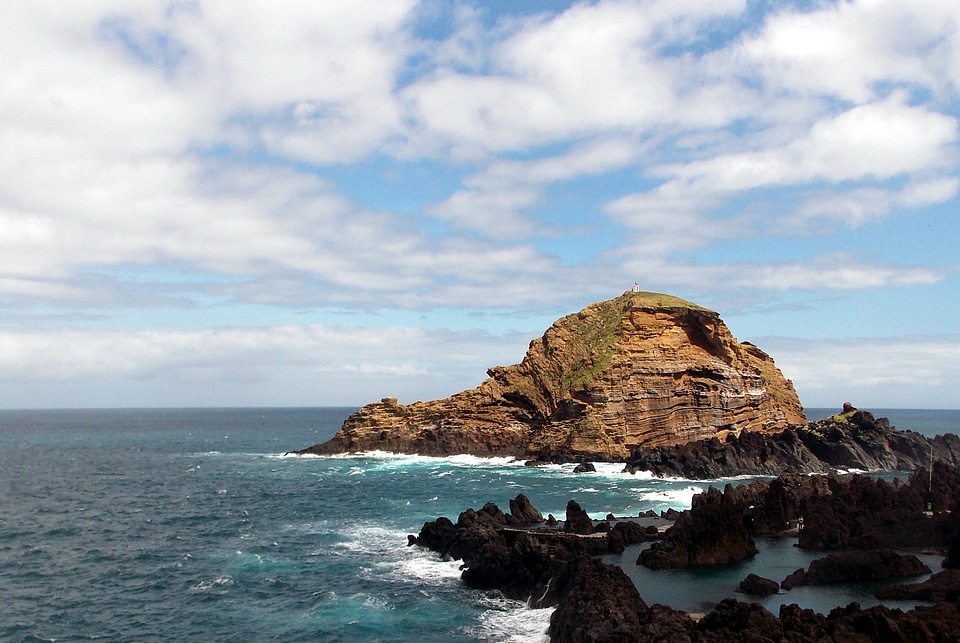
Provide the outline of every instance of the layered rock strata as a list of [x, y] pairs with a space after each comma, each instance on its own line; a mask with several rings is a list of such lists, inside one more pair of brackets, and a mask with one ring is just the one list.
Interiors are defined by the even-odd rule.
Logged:
[[791, 382], [785, 379], [770, 357], [753, 344], [737, 342], [717, 313], [668, 295], [630, 291], [617, 298], [595, 304], [555, 322], [540, 338], [533, 341], [520, 364], [488, 369], [488, 378], [478, 387], [441, 400], [401, 405], [393, 397], [368, 405], [350, 416], [332, 440], [298, 453], [328, 454], [375, 450], [433, 455], [465, 453], [549, 459], [625, 461], [636, 448], [678, 444], [738, 432], [772, 433], [804, 422], [803, 411]]

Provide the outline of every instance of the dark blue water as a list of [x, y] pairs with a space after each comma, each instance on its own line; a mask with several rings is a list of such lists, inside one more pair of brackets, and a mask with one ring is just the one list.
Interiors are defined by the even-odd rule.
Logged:
[[[597, 519], [610, 512], [625, 516], [649, 509], [682, 508], [707, 484], [620, 474], [618, 465], [603, 465], [597, 474], [572, 475], [571, 467], [528, 468], [508, 459], [431, 458], [377, 454], [361, 457], [327, 458], [284, 457], [284, 452], [330, 438], [351, 409], [194, 409], [166, 410], [0, 411], [0, 641], [70, 640], [377, 641], [542, 641], [549, 610], [530, 610], [497, 594], [471, 591], [460, 585], [457, 564], [440, 561], [431, 553], [405, 547], [407, 533], [416, 533], [424, 522], [493, 500], [502, 506], [523, 491], [541, 511], [562, 517], [567, 500], [574, 497]], [[702, 612], [705, 598], [728, 595], [745, 573], [735, 577], [660, 576], [649, 601]]]

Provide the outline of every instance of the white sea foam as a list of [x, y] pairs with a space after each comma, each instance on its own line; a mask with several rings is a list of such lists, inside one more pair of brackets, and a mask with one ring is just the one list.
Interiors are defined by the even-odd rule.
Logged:
[[674, 489], [658, 490], [652, 491], [645, 488], [640, 490], [639, 499], [642, 503], [665, 503], [676, 509], [683, 508], [690, 508], [693, 496], [704, 491], [702, 487], [689, 486], [681, 489]]
[[436, 456], [414, 455], [383, 451], [366, 451], [368, 452], [346, 453], [320, 457], [331, 459], [355, 460], [360, 459], [380, 461], [381, 466], [396, 467], [422, 465], [435, 466], [446, 464], [475, 468], [489, 468], [520, 467], [524, 466], [525, 461], [510, 457], [482, 457], [464, 454], [440, 457]]
[[482, 640], [500, 643], [544, 643], [550, 640], [547, 634], [550, 617], [555, 609], [531, 609], [521, 602], [489, 597], [482, 602], [489, 608], [480, 615], [478, 631], [473, 633]]
[[616, 463], [598, 462], [593, 464], [596, 470], [596, 474], [614, 477], [622, 477], [625, 475], [623, 471], [624, 467], [624, 463]]
[[438, 554], [431, 552], [410, 550], [410, 555], [395, 563], [382, 563], [383, 567], [388, 565], [391, 569], [388, 575], [396, 579], [434, 586], [458, 583], [461, 576], [461, 561], [445, 560], [441, 559]]
[[333, 545], [334, 548], [355, 552], [371, 556], [378, 556], [391, 555], [400, 547], [406, 545], [406, 533], [395, 529], [390, 529], [382, 526], [358, 524], [358, 525], [337, 527], [337, 534], [346, 539]]
[[212, 580], [205, 580], [190, 587], [190, 593], [203, 593], [224, 594], [228, 592], [231, 587], [235, 584], [231, 576], [227, 575], [219, 576]]

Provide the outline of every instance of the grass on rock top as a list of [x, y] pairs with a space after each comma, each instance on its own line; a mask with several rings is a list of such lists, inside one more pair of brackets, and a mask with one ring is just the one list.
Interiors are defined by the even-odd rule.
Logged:
[[567, 318], [574, 339], [566, 346], [572, 358], [567, 368], [559, 374], [560, 396], [586, 388], [609, 364], [612, 358], [620, 324], [625, 314], [632, 308], [687, 308], [706, 311], [707, 309], [677, 297], [660, 293], [628, 291], [619, 297], [588, 306], [582, 311]]

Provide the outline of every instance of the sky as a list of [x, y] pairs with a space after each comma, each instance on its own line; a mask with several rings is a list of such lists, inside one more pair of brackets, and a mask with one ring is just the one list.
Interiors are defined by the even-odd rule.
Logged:
[[675, 294], [717, 311], [737, 338], [753, 342], [772, 356], [807, 407], [960, 408], [960, 172], [960, 3], [955, 0], [780, 0], [422, 1], [9, 0], [0, 4], [0, 359], [0, 407], [356, 406], [391, 395], [404, 402], [439, 398], [480, 384], [490, 366], [514, 364], [555, 319], [632, 288]]

